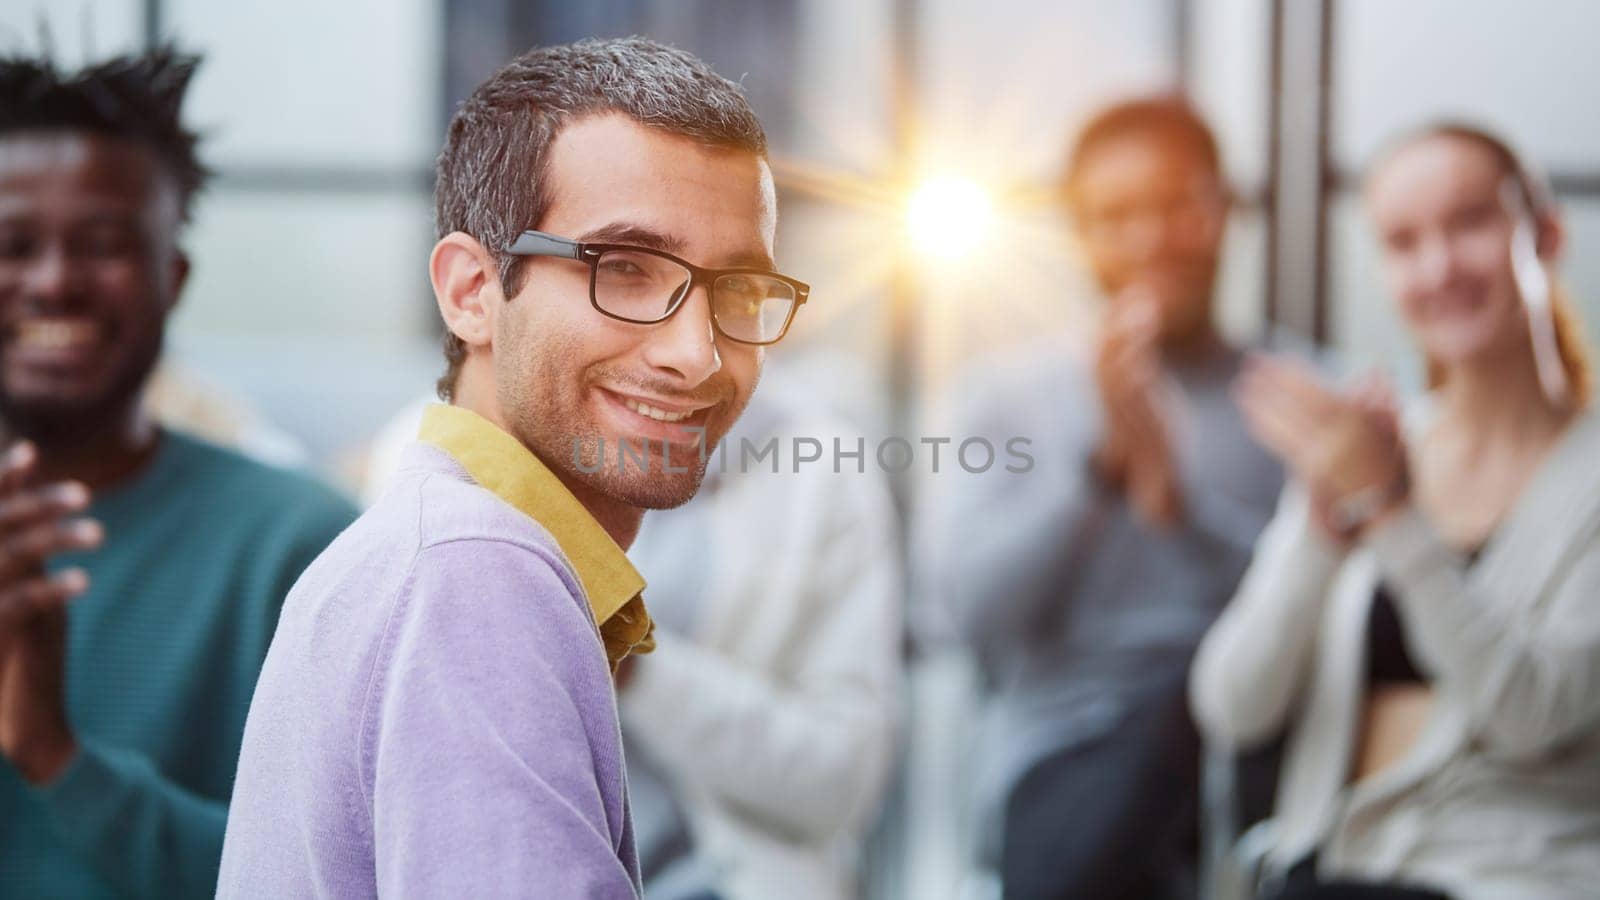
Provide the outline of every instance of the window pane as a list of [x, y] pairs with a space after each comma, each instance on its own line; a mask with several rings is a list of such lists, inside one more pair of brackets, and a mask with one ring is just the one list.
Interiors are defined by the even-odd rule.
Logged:
[[438, 149], [439, 16], [435, 4], [422, 0], [354, 0], [332, 3], [321, 0], [286, 0], [257, 4], [219, 3], [212, 0], [166, 0], [168, 31], [182, 36], [185, 45], [204, 48], [208, 59], [197, 77], [187, 114], [208, 136], [202, 152], [217, 166], [339, 165], [401, 169], [425, 167]]
[[425, 266], [432, 235], [429, 200], [421, 193], [280, 193], [216, 190], [202, 196], [193, 229], [183, 241], [193, 260], [193, 271], [174, 323], [179, 330], [208, 333], [337, 335], [368, 341], [417, 336], [431, 328], [433, 313]]
[[1345, 169], [1359, 168], [1396, 132], [1441, 115], [1470, 118], [1504, 131], [1538, 161], [1558, 169], [1588, 169], [1600, 154], [1600, 121], [1591, 113], [1600, 106], [1600, 81], [1593, 74], [1593, 35], [1600, 31], [1600, 5], [1586, 0], [1527, 0], [1509, 5], [1499, 0], [1347, 0], [1338, 4], [1335, 16], [1334, 159]]
[[76, 68], [84, 64], [122, 53], [139, 51], [143, 44], [143, 2], [136, 0], [9, 0], [0, 4], [0, 47], [31, 53], [40, 52], [40, 23], [47, 29], [55, 61], [63, 68]]

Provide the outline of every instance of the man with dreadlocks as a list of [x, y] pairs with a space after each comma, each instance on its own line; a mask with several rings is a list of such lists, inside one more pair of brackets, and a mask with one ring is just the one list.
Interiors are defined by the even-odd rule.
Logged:
[[195, 157], [196, 136], [180, 125], [179, 106], [199, 59], [165, 49], [64, 74], [47, 59], [0, 58], [0, 516], [0, 894], [5, 897], [211, 896], [215, 886], [231, 784], [250, 698], [285, 595], [303, 568], [354, 517], [354, 509], [309, 479], [269, 468], [151, 423], [138, 402], [189, 266], [176, 240], [206, 173]]

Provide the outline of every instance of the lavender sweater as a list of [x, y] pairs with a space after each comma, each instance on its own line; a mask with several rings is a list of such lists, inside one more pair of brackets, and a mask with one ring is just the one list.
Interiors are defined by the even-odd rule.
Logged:
[[448, 453], [415, 443], [391, 489], [313, 563], [290, 592], [249, 713], [223, 850], [218, 897], [477, 897], [634, 898], [639, 886], [612, 682], [592, 617], [577, 578], [547, 530], [469, 479]]

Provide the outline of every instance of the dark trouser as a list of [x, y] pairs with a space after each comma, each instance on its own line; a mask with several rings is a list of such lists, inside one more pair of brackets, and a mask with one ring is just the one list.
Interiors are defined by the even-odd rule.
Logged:
[[1006, 900], [1177, 898], [1193, 896], [1197, 865], [1199, 740], [1188, 711], [1182, 673], [1149, 694], [1112, 732], [1042, 759], [1027, 773], [1010, 794], [1006, 805], [1000, 875]]
[[1286, 875], [1283, 889], [1272, 895], [1272, 900], [1450, 900], [1448, 895], [1433, 889], [1395, 884], [1369, 883], [1343, 880], [1320, 881], [1315, 872], [1315, 856], [1313, 855], [1296, 864]]

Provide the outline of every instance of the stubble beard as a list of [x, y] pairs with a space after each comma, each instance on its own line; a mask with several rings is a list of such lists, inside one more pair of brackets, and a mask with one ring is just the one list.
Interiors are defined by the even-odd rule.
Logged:
[[668, 509], [683, 505], [697, 494], [706, 473], [709, 454], [736, 417], [714, 417], [698, 448], [676, 445], [668, 447], [671, 472], [663, 464], [664, 445], [659, 441], [645, 442], [643, 465], [638, 458], [642, 445], [630, 439], [626, 453], [596, 425], [589, 400], [590, 386], [595, 383], [594, 365], [578, 371], [571, 349], [561, 344], [550, 344], [540, 353], [521, 353], [516, 356], [530, 361], [514, 378], [500, 378], [499, 404], [516, 437], [567, 483], [579, 485], [619, 503], [641, 509]]

